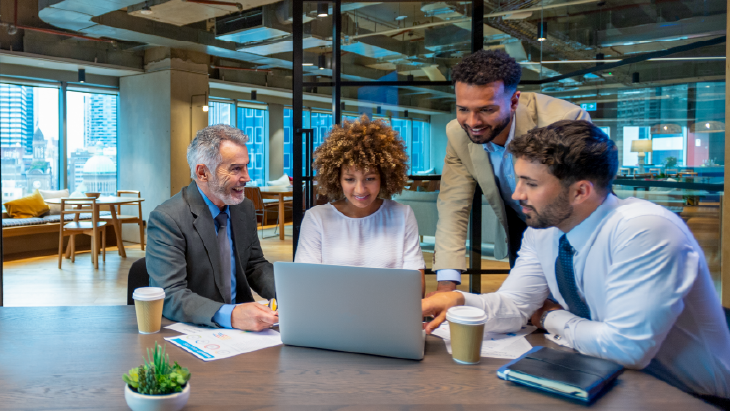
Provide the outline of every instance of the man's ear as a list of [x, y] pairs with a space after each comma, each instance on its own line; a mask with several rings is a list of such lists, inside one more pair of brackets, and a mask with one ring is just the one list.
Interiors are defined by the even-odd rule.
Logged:
[[595, 191], [595, 187], [591, 181], [585, 180], [580, 180], [571, 184], [570, 195], [570, 199], [571, 205], [578, 205], [583, 203], [591, 197]]
[[510, 100], [510, 108], [513, 112], [517, 109], [521, 92], [518, 90], [513, 93], [513, 94]]
[[195, 173], [196, 177], [197, 180], [202, 181], [208, 181], [207, 168], [205, 165], [201, 164], [197, 164], [196, 167]]

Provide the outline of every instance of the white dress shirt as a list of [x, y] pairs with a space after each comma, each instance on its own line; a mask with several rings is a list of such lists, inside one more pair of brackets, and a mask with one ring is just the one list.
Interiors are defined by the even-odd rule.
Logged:
[[[687, 392], [730, 398], [730, 333], [701, 248], [680, 218], [664, 208], [646, 201], [633, 198], [622, 200], [610, 195], [587, 219], [566, 234], [574, 250], [573, 265], [579, 293], [590, 309], [591, 319], [585, 319], [564, 311], [555, 311], [547, 315], [544, 325], [550, 333], [561, 336], [566, 343], [581, 353], [614, 361], [628, 368], [641, 369]], [[501, 288], [495, 293], [479, 295], [464, 293], [466, 304], [484, 309], [488, 316], [487, 329], [498, 332], [518, 331], [542, 304], [550, 292], [560, 305], [567, 307], [556, 282], [555, 263], [558, 253], [558, 242], [563, 233], [555, 227], [546, 229], [527, 228], [515, 266]]]
[[420, 245], [417, 222], [410, 206], [401, 204], [385, 198], [382, 204], [376, 212], [368, 216], [360, 218], [347, 217], [330, 204], [314, 206], [307, 211], [302, 222], [295, 262], [304, 263], [381, 268], [412, 269], [425, 269], [425, 264]]

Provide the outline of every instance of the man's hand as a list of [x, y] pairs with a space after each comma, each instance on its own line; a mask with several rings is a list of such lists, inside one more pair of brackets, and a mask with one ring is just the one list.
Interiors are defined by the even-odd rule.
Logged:
[[543, 324], [541, 324], [541, 318], [544, 312], [548, 311], [559, 310], [563, 309], [563, 307], [556, 303], [551, 300], [545, 300], [544, 305], [534, 313], [531, 318], [532, 325], [533, 325], [539, 328], [543, 328]]
[[270, 328], [274, 323], [278, 322], [278, 313], [272, 310], [265, 305], [254, 302], [237, 305], [232, 312], [231, 317], [231, 324], [232, 328], [250, 331], [259, 331]]
[[456, 282], [452, 281], [439, 281], [438, 283], [437, 290], [429, 293], [426, 296], [427, 298], [432, 296], [435, 294], [445, 292], [451, 292], [455, 290], [457, 285]]
[[427, 334], [430, 334], [434, 329], [438, 328], [445, 319], [447, 310], [451, 307], [464, 304], [464, 299], [463, 294], [456, 292], [441, 292], [422, 300], [422, 314], [424, 317], [429, 316], [434, 316], [433, 320], [423, 326]]

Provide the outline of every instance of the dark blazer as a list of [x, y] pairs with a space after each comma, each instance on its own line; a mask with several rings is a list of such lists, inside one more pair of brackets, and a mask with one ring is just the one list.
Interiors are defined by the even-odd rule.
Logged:
[[[222, 272], [214, 222], [210, 211], [193, 181], [189, 186], [156, 208], [149, 217], [146, 263], [150, 278], [150, 285], [164, 288], [166, 295], [162, 314], [170, 320], [215, 326], [211, 318], [225, 304], [230, 303], [230, 295], [223, 295], [223, 281], [230, 278], [230, 273]], [[254, 204], [246, 198], [240, 205], [230, 206], [231, 229], [235, 253], [236, 275], [236, 303], [254, 302], [251, 288], [264, 298], [272, 298], [275, 294], [273, 267], [264, 257], [258, 238]]]

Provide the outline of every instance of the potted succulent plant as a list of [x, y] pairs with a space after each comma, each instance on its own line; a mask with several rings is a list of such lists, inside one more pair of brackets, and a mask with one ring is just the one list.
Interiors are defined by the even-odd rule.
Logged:
[[128, 405], [133, 411], [178, 411], [187, 403], [190, 393], [190, 385], [189, 380], [191, 375], [188, 369], [181, 367], [176, 361], [173, 366], [164, 348], [156, 343], [151, 355], [148, 347], [147, 352], [147, 359], [143, 358], [144, 364], [132, 369], [122, 377], [125, 383], [125, 398]]

